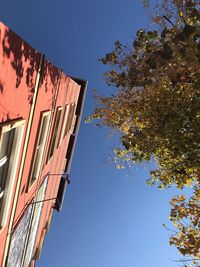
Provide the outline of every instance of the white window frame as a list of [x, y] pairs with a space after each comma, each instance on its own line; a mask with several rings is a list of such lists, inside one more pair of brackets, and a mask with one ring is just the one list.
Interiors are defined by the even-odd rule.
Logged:
[[61, 132], [59, 140], [59, 145], [62, 143], [64, 136], [66, 125], [67, 121], [69, 116], [70, 104], [68, 104], [65, 106], [65, 110], [64, 119], [62, 125]]
[[[61, 125], [62, 121], [62, 117], [63, 107], [58, 107], [56, 111], [55, 120], [54, 119], [53, 129], [51, 135], [51, 140], [49, 145], [49, 149], [47, 158], [47, 162], [52, 158], [56, 148], [58, 147], [58, 141], [60, 130]], [[55, 142], [52, 147], [52, 143], [54, 136], [55, 132], [55, 128], [57, 121], [58, 116], [57, 118], [59, 112], [61, 112], [58, 128], [57, 129]], [[51, 153], [51, 149], [52, 151], [52, 156]]]
[[[12, 143], [10, 148], [9, 157], [8, 169], [6, 171], [6, 182], [5, 189], [2, 193], [3, 200], [0, 211], [0, 229], [4, 227], [5, 226], [7, 221], [10, 208], [11, 201], [14, 188], [14, 185], [16, 181], [16, 175], [19, 158], [19, 156], [21, 149], [22, 140], [24, 129], [25, 124], [25, 120], [20, 120], [18, 121], [10, 122], [0, 125], [0, 149], [1, 149], [3, 137], [4, 133], [5, 133], [14, 129], [20, 127], [18, 133], [14, 135]], [[1, 160], [1, 161], [0, 165], [3, 166], [7, 160], [4, 156]]]
[[[66, 136], [67, 134], [71, 134], [72, 132], [72, 128], [73, 130], [72, 125], [74, 121], [75, 124], [74, 119], [76, 108], [76, 103], [71, 103], [69, 106], [73, 109], [73, 113], [71, 115], [69, 112], [71, 111], [69, 107], [68, 118], [67, 123], [66, 122], [64, 134]], [[70, 118], [70, 122], [69, 120]]]
[[[39, 124], [39, 132], [37, 138], [37, 142], [33, 153], [34, 153], [32, 162], [33, 162], [31, 169], [29, 181], [29, 187], [31, 187], [37, 179], [41, 168], [41, 165], [44, 152], [47, 135], [50, 122], [50, 116], [51, 112], [50, 111], [46, 111], [41, 113], [41, 116]], [[41, 136], [42, 128], [45, 117], [47, 117], [48, 116], [47, 121], [46, 128], [44, 132], [43, 140], [42, 144], [39, 145], [40, 138]], [[35, 166], [37, 154], [37, 150], [40, 149], [41, 147], [41, 149], [39, 152], [39, 159], [37, 165], [38, 166]], [[35, 169], [36, 168], [35, 174], [34, 180], [33, 177], [33, 173]]]
[[70, 131], [72, 134], [74, 131], [74, 129], [76, 121], [77, 116], [75, 115], [76, 107], [75, 108], [75, 109], [72, 120], [72, 123]]

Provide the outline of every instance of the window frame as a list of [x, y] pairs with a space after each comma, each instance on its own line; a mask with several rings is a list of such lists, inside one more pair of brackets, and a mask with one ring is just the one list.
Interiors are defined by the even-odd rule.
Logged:
[[70, 107], [72, 112], [73, 110], [72, 114], [69, 113], [68, 115], [68, 119], [66, 125], [65, 124], [64, 136], [65, 136], [70, 133], [73, 131], [71, 131], [74, 120], [74, 118], [76, 110], [76, 103], [72, 103], [68, 106], [71, 106], [69, 107], [69, 111], [70, 113]]
[[[5, 188], [3, 192], [1, 197], [3, 198], [2, 201], [0, 212], [0, 231], [5, 226], [8, 218], [9, 210], [13, 193], [14, 187], [16, 180], [17, 167], [18, 167], [20, 153], [22, 148], [22, 142], [25, 125], [25, 120], [21, 119], [19, 120], [11, 121], [4, 123], [3, 122], [0, 126], [0, 149], [1, 151], [3, 136], [5, 133], [17, 128], [18, 128], [18, 132], [16, 133], [15, 131], [11, 144], [9, 144], [8, 152], [7, 152], [9, 156], [7, 160], [9, 160], [8, 165], [6, 171], [5, 186]], [[6, 162], [0, 166], [2, 167]]]
[[[62, 115], [63, 107], [61, 106], [59, 107], [57, 107], [56, 113], [53, 125], [52, 134], [51, 132], [51, 137], [49, 145], [48, 153], [47, 158], [47, 162], [51, 160], [53, 156], [55, 150], [58, 146], [59, 136], [60, 128], [62, 120]], [[57, 120], [59, 112], [61, 112], [60, 115], [57, 131], [58, 132], [55, 132], [56, 128], [55, 127], [57, 123]], [[54, 138], [54, 136], [56, 133], [54, 145], [52, 142]]]
[[62, 127], [60, 131], [59, 144], [58, 142], [59, 146], [61, 144], [63, 140], [66, 135], [63, 134], [65, 134], [65, 130], [69, 115], [70, 108], [70, 104], [66, 104], [65, 107], [64, 115], [63, 118], [62, 123]]
[[[40, 171], [42, 167], [42, 159], [44, 155], [46, 140], [47, 140], [49, 125], [50, 125], [51, 111], [47, 110], [49, 111], [43, 111], [41, 112], [38, 126], [38, 132], [36, 136], [36, 142], [34, 147], [32, 159], [32, 163], [30, 169], [28, 184], [28, 190], [33, 185], [38, 178]], [[42, 128], [45, 117], [48, 117], [47, 120], [46, 128], [44, 133], [43, 140], [42, 144], [39, 144], [43, 127]], [[39, 154], [39, 162], [37, 168], [35, 165], [37, 160], [38, 152]], [[33, 176], [33, 172], [35, 171], [36, 173], [35, 178]], [[41, 146], [41, 151], [39, 152], [37, 151], [40, 149]], [[36, 171], [35, 170], [35, 166], [36, 167]]]

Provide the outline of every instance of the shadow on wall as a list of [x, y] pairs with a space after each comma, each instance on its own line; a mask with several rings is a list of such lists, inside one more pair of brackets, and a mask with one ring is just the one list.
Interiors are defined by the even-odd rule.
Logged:
[[[38, 71], [39, 63], [39, 57], [35, 57], [37, 52], [24, 41], [12, 31], [10, 29], [6, 29], [2, 42], [3, 50], [3, 57], [10, 59], [10, 63], [15, 72], [16, 76], [16, 90], [20, 84], [22, 79], [26, 78], [26, 83], [29, 93], [28, 100], [31, 105], [32, 103], [33, 96], [35, 84], [34, 75], [34, 71]], [[44, 61], [40, 83], [41, 85], [45, 82], [45, 91], [48, 92], [48, 87], [47, 76], [49, 76], [50, 80], [54, 87], [56, 87], [58, 79], [58, 71], [55, 71], [55, 67], [47, 61]], [[3, 93], [4, 88], [2, 83], [0, 80], [0, 93]], [[29, 62], [28, 68], [24, 69], [25, 62]]]
[[[29, 92], [30, 96], [29, 97], [29, 101], [31, 101], [31, 95], [33, 94], [34, 90], [34, 84], [33, 77], [34, 71], [38, 69], [38, 62], [35, 61], [35, 51], [30, 47], [20, 38], [14, 34], [15, 33], [8, 29], [6, 29], [3, 40], [2, 39], [3, 53], [3, 57], [8, 57], [6, 58], [11, 59], [10, 63], [16, 74], [16, 88], [18, 88], [24, 75], [26, 75], [26, 82]], [[26, 73], [24, 73], [24, 68], [23, 63], [28, 61], [30, 66], [26, 69]]]
[[52, 94], [55, 93], [55, 89], [57, 85], [58, 81], [59, 73], [57, 68], [56, 70], [56, 67], [47, 61], [45, 61], [43, 65], [41, 79], [40, 78], [40, 83], [42, 86], [45, 82], [45, 90], [47, 93], [49, 86], [47, 78], [49, 75], [50, 79], [51, 84], [52, 82], [53, 88], [51, 85], [52, 89]]

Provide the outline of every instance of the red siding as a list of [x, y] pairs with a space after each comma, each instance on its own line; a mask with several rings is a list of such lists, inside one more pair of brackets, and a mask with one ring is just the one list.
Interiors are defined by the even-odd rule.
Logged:
[[[52, 65], [49, 61], [45, 60], [43, 64], [32, 124], [23, 171], [15, 215], [12, 227], [14, 227], [21, 218], [27, 206], [36, 193], [39, 187], [47, 174], [58, 174], [64, 171], [65, 158], [70, 136], [68, 133], [58, 146], [55, 150], [52, 158], [48, 162], [47, 159], [57, 108], [62, 106], [63, 110], [61, 120], [63, 120], [65, 108], [66, 104], [77, 103], [80, 91], [80, 87], [77, 83], [67, 76], [59, 69]], [[0, 114], [0, 128], [4, 122], [9, 122], [18, 118], [25, 119], [25, 128], [22, 145], [20, 149], [20, 156], [15, 179], [15, 186], [10, 207], [10, 215], [13, 207], [13, 200], [16, 193], [16, 184], [19, 178], [19, 171], [25, 137], [27, 132], [27, 126], [30, 114], [31, 107], [33, 103], [33, 97], [41, 54], [32, 48], [8, 28], [4, 24], [0, 23]], [[30, 171], [31, 165], [35, 151], [35, 148], [38, 136], [37, 135], [40, 122], [40, 117], [42, 111], [51, 111], [51, 116], [46, 145], [44, 151], [42, 168], [38, 179], [29, 188]], [[44, 203], [36, 240], [35, 247], [37, 247], [42, 232], [47, 222], [51, 210], [54, 204], [53, 200]], [[55, 176], [49, 175], [49, 180], [47, 189], [45, 199], [56, 197], [58, 190], [61, 175]], [[0, 262], [2, 262], [4, 251], [4, 245], [6, 241], [9, 220], [4, 228], [0, 230]], [[61, 122], [60, 128], [63, 126]]]

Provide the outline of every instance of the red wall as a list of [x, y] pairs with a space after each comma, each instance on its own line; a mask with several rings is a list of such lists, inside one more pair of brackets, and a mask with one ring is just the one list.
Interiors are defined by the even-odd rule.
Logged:
[[[67, 77], [61, 70], [52, 65], [49, 61], [45, 60], [43, 65], [32, 125], [30, 137], [27, 150], [18, 199], [14, 220], [13, 229], [22, 216], [27, 206], [36, 193], [36, 189], [41, 185], [47, 173], [62, 173], [64, 166], [64, 162], [69, 140], [69, 134], [64, 138], [59, 147], [55, 150], [52, 158], [47, 162], [46, 160], [51, 138], [57, 107], [63, 107], [63, 116], [66, 104], [77, 103], [80, 90], [80, 86], [74, 82], [71, 78]], [[15, 187], [13, 191], [12, 199], [10, 207], [10, 214], [13, 207], [13, 198], [16, 193], [16, 184], [18, 179], [20, 164], [27, 128], [36, 80], [40, 58], [41, 54], [32, 48], [8, 28], [4, 24], [0, 23], [0, 128], [5, 123], [22, 117], [25, 121], [25, 127], [22, 145], [20, 149], [20, 154], [15, 181]], [[50, 126], [49, 133], [44, 155], [44, 164], [43, 164], [40, 177], [36, 180], [29, 189], [28, 185], [31, 163], [33, 158], [35, 146], [37, 139], [37, 133], [40, 120], [41, 111], [51, 111], [52, 120]], [[36, 248], [40, 238], [42, 231], [45, 226], [49, 216], [50, 211], [54, 204], [54, 200], [48, 202], [44, 202], [42, 213], [36, 241]], [[56, 197], [60, 180], [60, 176], [51, 176], [50, 174], [45, 199]], [[2, 261], [7, 234], [9, 221], [4, 228], [0, 230], [0, 263]], [[60, 82], [54, 111], [53, 105], [59, 80], [60, 75]]]

